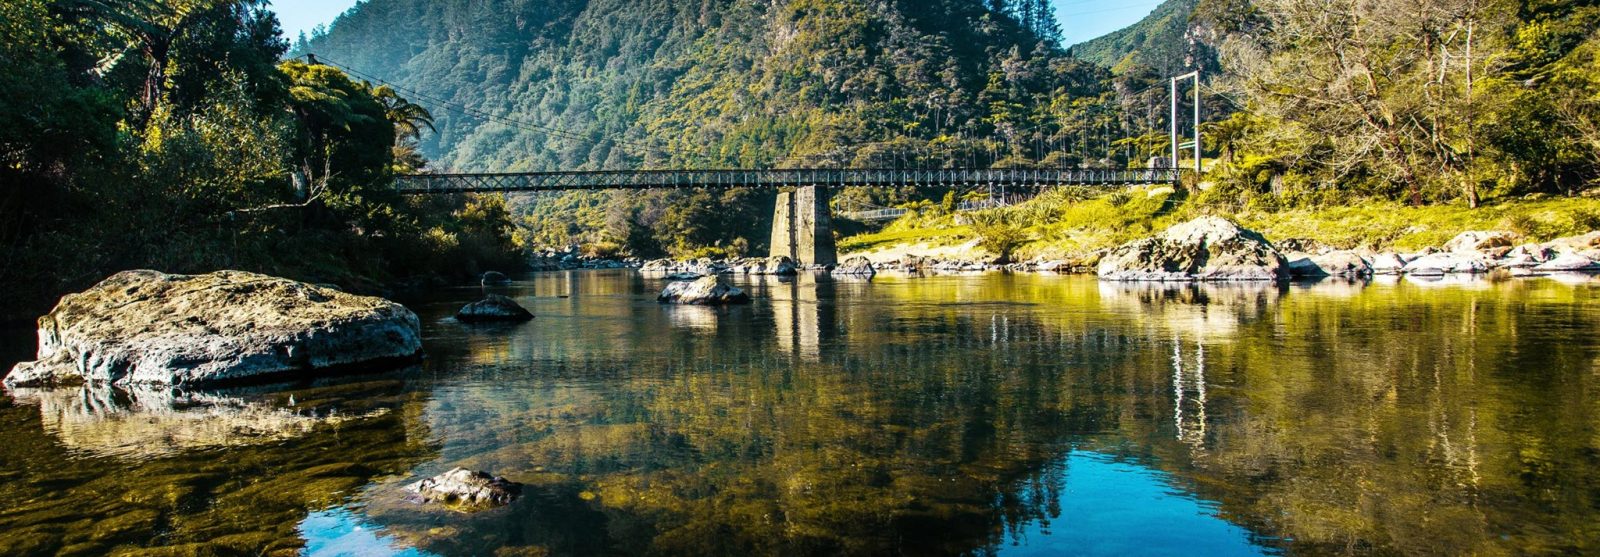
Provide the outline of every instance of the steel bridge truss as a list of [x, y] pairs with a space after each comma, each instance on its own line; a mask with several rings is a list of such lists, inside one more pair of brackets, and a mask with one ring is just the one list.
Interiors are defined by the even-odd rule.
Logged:
[[1182, 170], [1174, 168], [1146, 169], [788, 169], [766, 170], [662, 170], [400, 175], [395, 178], [396, 190], [404, 194], [448, 194], [482, 192], [547, 192], [622, 189], [745, 188], [822, 186], [827, 187], [891, 187], [912, 186], [935, 187], [992, 185], [1014, 187], [1085, 186], [1120, 186], [1179, 182]]

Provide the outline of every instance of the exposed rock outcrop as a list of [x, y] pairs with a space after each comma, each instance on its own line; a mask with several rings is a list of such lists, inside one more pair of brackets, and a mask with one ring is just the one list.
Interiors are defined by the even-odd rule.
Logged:
[[520, 494], [521, 485], [484, 472], [477, 472], [458, 467], [439, 475], [409, 485], [404, 488], [416, 494], [415, 500], [421, 503], [438, 503], [462, 511], [479, 510], [509, 504]]
[[483, 300], [469, 304], [457, 312], [456, 317], [459, 321], [472, 323], [479, 322], [522, 322], [534, 319], [534, 315], [509, 297], [501, 295], [489, 295]]
[[706, 276], [690, 281], [671, 282], [658, 297], [658, 302], [697, 305], [724, 305], [749, 303], [752, 299], [740, 289], [724, 284], [715, 276]]
[[873, 278], [876, 274], [876, 269], [871, 261], [865, 257], [859, 256], [855, 256], [847, 259], [830, 272], [834, 275], [865, 278]]
[[252, 273], [225, 271], [199, 276], [173, 275], [152, 271], [130, 271], [117, 274], [81, 293], [67, 295], [39, 323], [38, 361], [19, 363], [4, 380], [8, 386], [40, 386], [77, 383], [189, 385], [252, 380], [270, 376], [364, 365], [382, 365], [415, 360], [421, 352], [419, 319], [405, 307], [381, 298], [358, 296], [299, 282]]
[[1157, 236], [1124, 245], [1110, 252], [1098, 264], [1098, 275], [1103, 280], [1138, 281], [1215, 281], [1238, 280], [1283, 280], [1289, 278], [1287, 263], [1278, 251], [1258, 233], [1240, 228], [1232, 222], [1218, 217], [1204, 217], [1171, 227]]

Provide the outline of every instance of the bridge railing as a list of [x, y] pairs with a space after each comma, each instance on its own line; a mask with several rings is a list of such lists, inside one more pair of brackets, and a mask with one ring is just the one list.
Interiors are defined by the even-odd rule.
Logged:
[[1041, 187], [1065, 185], [1112, 186], [1178, 182], [1183, 171], [1172, 168], [1133, 169], [1087, 168], [1071, 169], [956, 169], [828, 169], [718, 170], [633, 170], [503, 173], [424, 174], [396, 176], [395, 183], [397, 191], [408, 194], [438, 194], [482, 192], [563, 191], [618, 189], [657, 189], [723, 187], [787, 187], [810, 186], [845, 187], [910, 186], [971, 186], [991, 184], [1024, 187]]

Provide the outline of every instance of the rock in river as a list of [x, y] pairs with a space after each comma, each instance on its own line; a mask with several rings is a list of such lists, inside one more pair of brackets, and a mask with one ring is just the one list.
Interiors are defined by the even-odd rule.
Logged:
[[381, 298], [358, 296], [281, 278], [230, 270], [199, 276], [171, 275], [153, 271], [128, 271], [114, 275], [86, 291], [65, 296], [49, 314], [39, 319], [38, 361], [19, 363], [4, 380], [8, 386], [40, 386], [77, 383], [187, 385], [249, 380], [286, 373], [298, 373], [368, 364], [390, 364], [415, 360], [421, 353], [419, 318], [405, 307]]
[[658, 301], [665, 303], [673, 303], [697, 305], [717, 305], [750, 303], [750, 297], [740, 289], [722, 284], [717, 276], [706, 276], [695, 280], [670, 283], [658, 297]]
[[406, 489], [417, 494], [417, 499], [423, 503], [438, 503], [464, 510], [480, 509], [508, 504], [519, 495], [521, 485], [484, 472], [476, 472], [458, 467], [440, 475], [408, 485]]
[[1373, 272], [1371, 264], [1359, 254], [1346, 251], [1335, 251], [1327, 253], [1296, 258], [1288, 264], [1291, 274], [1296, 277], [1310, 278], [1325, 277], [1344, 277], [1351, 278], [1371, 276]]
[[508, 285], [512, 282], [509, 277], [502, 273], [494, 271], [487, 271], [481, 276], [480, 285], [485, 287], [492, 286], [504, 286]]
[[466, 322], [522, 322], [534, 319], [534, 315], [509, 297], [501, 295], [489, 295], [483, 300], [469, 304], [461, 309], [456, 316], [459, 321]]
[[1157, 236], [1124, 245], [1110, 252], [1098, 264], [1098, 275], [1103, 280], [1143, 281], [1285, 280], [1289, 277], [1287, 263], [1278, 251], [1258, 233], [1241, 228], [1232, 222], [1218, 217], [1204, 217], [1171, 227]]
[[1442, 252], [1422, 256], [1408, 262], [1404, 269], [1405, 274], [1416, 276], [1436, 276], [1450, 274], [1475, 274], [1487, 272], [1488, 268], [1486, 259], [1481, 255], [1474, 253], [1452, 252]]
[[832, 271], [833, 275], [854, 277], [871, 278], [876, 275], [876, 270], [873, 264], [866, 257], [856, 256], [847, 259]]

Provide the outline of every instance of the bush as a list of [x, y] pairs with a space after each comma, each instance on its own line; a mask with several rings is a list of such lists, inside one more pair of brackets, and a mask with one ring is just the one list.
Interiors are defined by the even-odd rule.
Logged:
[[998, 263], [1009, 263], [1017, 249], [1029, 240], [1025, 226], [1013, 212], [1002, 209], [972, 213], [971, 218], [971, 227], [978, 240], [978, 246], [996, 255]]

